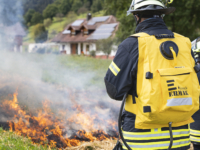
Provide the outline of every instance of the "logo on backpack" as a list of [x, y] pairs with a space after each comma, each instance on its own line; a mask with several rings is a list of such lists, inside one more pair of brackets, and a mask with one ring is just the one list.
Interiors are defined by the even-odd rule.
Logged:
[[175, 81], [173, 80], [169, 80], [167, 81], [168, 85], [169, 89], [168, 88], [169, 93], [169, 97], [180, 96], [189, 95], [187, 89], [187, 87], [182, 87], [178, 86], [178, 88], [174, 86]]

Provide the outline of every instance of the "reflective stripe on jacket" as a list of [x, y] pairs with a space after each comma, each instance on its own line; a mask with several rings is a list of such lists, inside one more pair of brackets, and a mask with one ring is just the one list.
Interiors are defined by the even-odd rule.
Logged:
[[[129, 132], [123, 131], [123, 133], [124, 137], [127, 142], [128, 145], [134, 150], [157, 150], [155, 149], [163, 150], [167, 150], [169, 146], [170, 140], [170, 135], [168, 130], [164, 130], [164, 131], [160, 128], [158, 129], [151, 129], [151, 131], [149, 132]], [[173, 134], [173, 139], [174, 137], [172, 149], [176, 150], [185, 147], [185, 150], [188, 149], [188, 145], [190, 145], [190, 141], [189, 136], [190, 133], [188, 128], [186, 126], [186, 129], [174, 129], [172, 130]], [[123, 145], [123, 149], [126, 149], [125, 145], [124, 147]]]

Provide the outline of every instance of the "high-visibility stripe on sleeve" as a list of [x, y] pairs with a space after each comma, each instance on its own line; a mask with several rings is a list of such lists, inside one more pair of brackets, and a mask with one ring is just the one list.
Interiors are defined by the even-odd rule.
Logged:
[[197, 137], [190, 135], [190, 140], [196, 142], [200, 142], [200, 137]]
[[190, 129], [190, 139], [191, 141], [200, 143], [200, 131], [196, 130]]
[[114, 75], [117, 76], [120, 71], [120, 69], [112, 60], [112, 62], [109, 67], [109, 68]]
[[195, 135], [200, 136], [200, 131], [196, 130], [190, 129], [190, 134], [191, 134]]

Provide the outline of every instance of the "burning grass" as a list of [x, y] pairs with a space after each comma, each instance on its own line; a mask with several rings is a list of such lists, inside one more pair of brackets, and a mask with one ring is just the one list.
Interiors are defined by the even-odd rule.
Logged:
[[[20, 136], [12, 132], [6, 131], [1, 128], [0, 129], [0, 149], [19, 149], [19, 150], [23, 149], [34, 150], [32, 149], [43, 150], [55, 150], [58, 148], [51, 148], [48, 146], [43, 146], [34, 144], [33, 145], [31, 140], [25, 137]], [[116, 142], [115, 140], [111, 140], [107, 141], [103, 141], [85, 142], [80, 144], [80, 146], [66, 148], [65, 150], [109, 150], [113, 149], [114, 146]]]
[[35, 149], [40, 150], [49, 150], [49, 147], [48, 146], [44, 146], [33, 144], [32, 144], [31, 140], [25, 137], [20, 136], [11, 132], [6, 131], [1, 128], [0, 129], [0, 149], [3, 150], [13, 149], [18, 150], [26, 149], [30, 150], [31, 148], [31, 150]]
[[[103, 141], [107, 140], [109, 144], [112, 139], [116, 139], [117, 135], [116, 127], [116, 123], [111, 122], [113, 121], [108, 121], [108, 125], [112, 127], [112, 131], [109, 132], [113, 134], [106, 133], [101, 127], [101, 125], [96, 125], [95, 121], [98, 120], [98, 116], [88, 114], [79, 106], [74, 105], [74, 109], [78, 109], [80, 113], [71, 115], [72, 116], [65, 120], [61, 118], [66, 118], [67, 111], [61, 111], [60, 115], [58, 116], [51, 112], [48, 101], [43, 102], [43, 109], [38, 111], [36, 115], [29, 114], [18, 105], [17, 94], [18, 93], [14, 93], [12, 101], [7, 100], [3, 102], [1, 106], [1, 110], [7, 117], [11, 118], [8, 123], [4, 123], [4, 128], [9, 128], [10, 131], [14, 131], [17, 135], [24, 136], [28, 137], [35, 145], [35, 143], [39, 144], [53, 148], [62, 148], [80, 146], [81, 150], [81, 143], [87, 141], [91, 142], [98, 141]], [[71, 126], [76, 125], [82, 126], [82, 129], [76, 130]], [[105, 123], [107, 122], [104, 120], [100, 120]], [[109, 146], [113, 146], [112, 144]]]
[[66, 148], [65, 150], [112, 150], [114, 147], [116, 143], [116, 140], [110, 140], [106, 141], [102, 141], [86, 142], [84, 143], [79, 146], [70, 148]]

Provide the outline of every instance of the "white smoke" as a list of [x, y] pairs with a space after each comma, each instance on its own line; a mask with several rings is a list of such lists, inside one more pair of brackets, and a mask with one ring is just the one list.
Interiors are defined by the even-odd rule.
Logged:
[[[71, 59], [67, 55], [66, 57], [57, 55], [49, 54], [42, 55], [38, 54], [20, 53], [9, 52], [9, 48], [12, 47], [13, 42], [8, 42], [9, 38], [3, 37], [10, 34], [5, 32], [0, 31], [1, 39], [5, 40], [0, 43], [1, 50], [0, 51], [0, 100], [11, 99], [12, 95], [16, 90], [18, 93], [18, 99], [20, 104], [28, 107], [29, 111], [34, 113], [37, 108], [42, 108], [42, 101], [47, 99], [52, 102], [51, 105], [53, 111], [57, 112], [61, 109], [71, 111], [71, 113], [75, 113], [78, 111], [71, 108], [76, 104], [80, 105], [84, 111], [92, 115], [96, 114], [99, 118], [97, 122], [107, 131], [105, 122], [100, 122], [103, 120], [107, 120], [114, 119], [116, 122], [119, 108], [119, 103], [117, 103], [108, 98], [104, 85], [103, 74], [102, 77], [102, 82], [99, 84], [94, 84], [93, 82], [98, 74], [98, 72], [94, 70], [88, 72], [82, 69], [80, 64], [75, 64], [71, 67]], [[19, 0], [0, 0], [0, 25], [6, 27], [18, 22], [22, 23], [21, 20], [23, 12], [22, 2]], [[61, 61], [61, 59], [66, 59], [64, 65]], [[0, 122], [5, 121], [5, 116], [2, 121], [0, 117]], [[105, 67], [105, 74], [107, 69]]]

